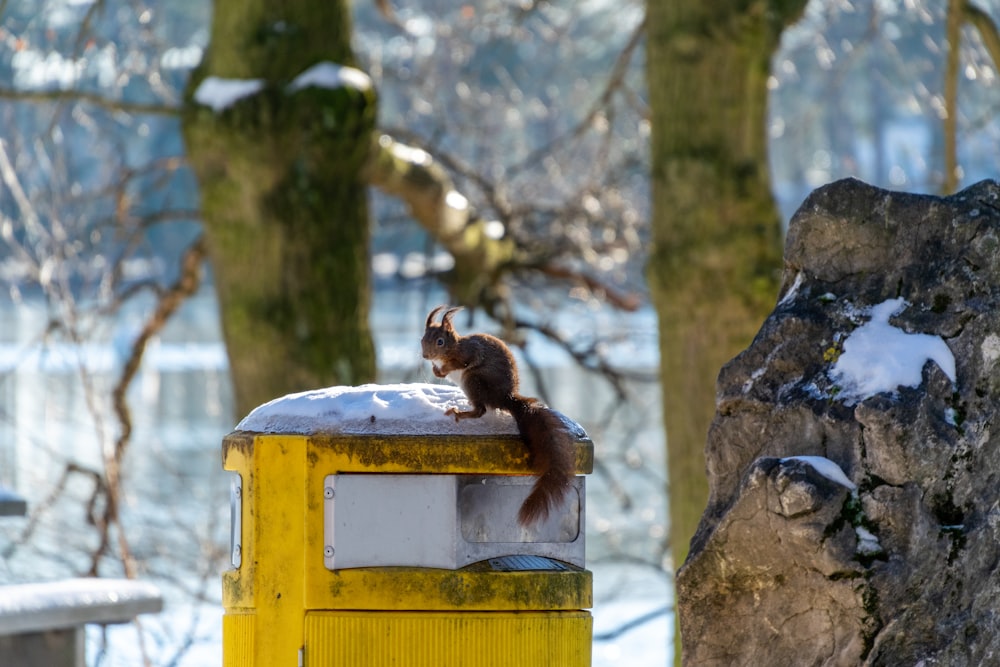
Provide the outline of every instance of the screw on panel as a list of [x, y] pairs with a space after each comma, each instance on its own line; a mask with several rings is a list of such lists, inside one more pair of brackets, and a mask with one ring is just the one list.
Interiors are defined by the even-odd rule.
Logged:
[[328, 499], [332, 499], [334, 496], [334, 490], [332, 487], [328, 486], [324, 488], [324, 498]]
[[325, 546], [324, 550], [324, 554], [325, 558], [332, 558], [334, 555], [334, 547], [327, 545], [329, 546]]

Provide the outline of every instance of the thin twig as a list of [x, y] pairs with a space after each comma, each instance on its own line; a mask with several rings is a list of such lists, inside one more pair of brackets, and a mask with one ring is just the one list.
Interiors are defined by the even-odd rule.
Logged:
[[[201, 282], [201, 268], [206, 256], [206, 247], [202, 236], [187, 248], [181, 259], [181, 270], [177, 281], [161, 294], [155, 309], [132, 345], [130, 353], [112, 393], [114, 409], [119, 423], [120, 431], [113, 448], [105, 457], [105, 474], [107, 478], [108, 500], [102, 522], [101, 547], [95, 551], [91, 567], [91, 575], [96, 577], [99, 560], [110, 539], [109, 530], [111, 525], [119, 522], [120, 517], [118, 511], [121, 499], [121, 468], [132, 434], [131, 412], [126, 397], [127, 391], [139, 369], [148, 342], [163, 329], [169, 319], [186, 300], [196, 292]], [[126, 577], [131, 579], [137, 576], [136, 564], [125, 536], [125, 531], [118, 528], [119, 548]]]

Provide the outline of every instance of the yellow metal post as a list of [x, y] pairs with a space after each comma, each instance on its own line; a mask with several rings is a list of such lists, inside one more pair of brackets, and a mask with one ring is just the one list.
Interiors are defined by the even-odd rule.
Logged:
[[[530, 475], [525, 448], [516, 436], [427, 436], [269, 435], [235, 432], [223, 440], [223, 467], [241, 476], [240, 551], [239, 567], [223, 574], [223, 664], [227, 667], [320, 667], [382, 667], [386, 665], [496, 667], [581, 667], [590, 665], [592, 626], [592, 573], [569, 564], [560, 569], [499, 571], [484, 561], [455, 569], [412, 567], [362, 567], [328, 570], [324, 560], [324, 480], [334, 474], [359, 473], [490, 475]], [[584, 438], [577, 443], [577, 471], [582, 474], [592, 471], [593, 446]]]

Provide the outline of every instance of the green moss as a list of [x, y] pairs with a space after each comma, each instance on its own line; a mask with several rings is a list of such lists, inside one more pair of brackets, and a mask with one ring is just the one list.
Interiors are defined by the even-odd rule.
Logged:
[[942, 313], [946, 311], [951, 302], [951, 298], [948, 294], [940, 293], [933, 297], [931, 309], [933, 313]]

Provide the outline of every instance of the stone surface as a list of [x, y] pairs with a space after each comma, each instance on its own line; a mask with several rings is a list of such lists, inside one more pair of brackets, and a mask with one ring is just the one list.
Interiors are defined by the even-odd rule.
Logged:
[[[992, 434], [1000, 403], [1000, 184], [985, 181], [947, 198], [888, 192], [851, 179], [817, 189], [795, 214], [787, 236], [782, 296], [749, 348], [724, 367], [718, 378], [716, 413], [705, 450], [711, 495], [687, 560], [677, 575], [678, 601], [685, 665], [1000, 665], [1000, 438]], [[922, 363], [919, 384], [859, 397], [846, 390], [845, 379], [832, 371], [852, 333], [867, 323], [874, 307], [901, 296], [907, 302], [888, 322], [903, 332], [940, 338], [955, 359], [954, 382], [935, 360]], [[856, 489], [830, 473], [835, 463]]]

